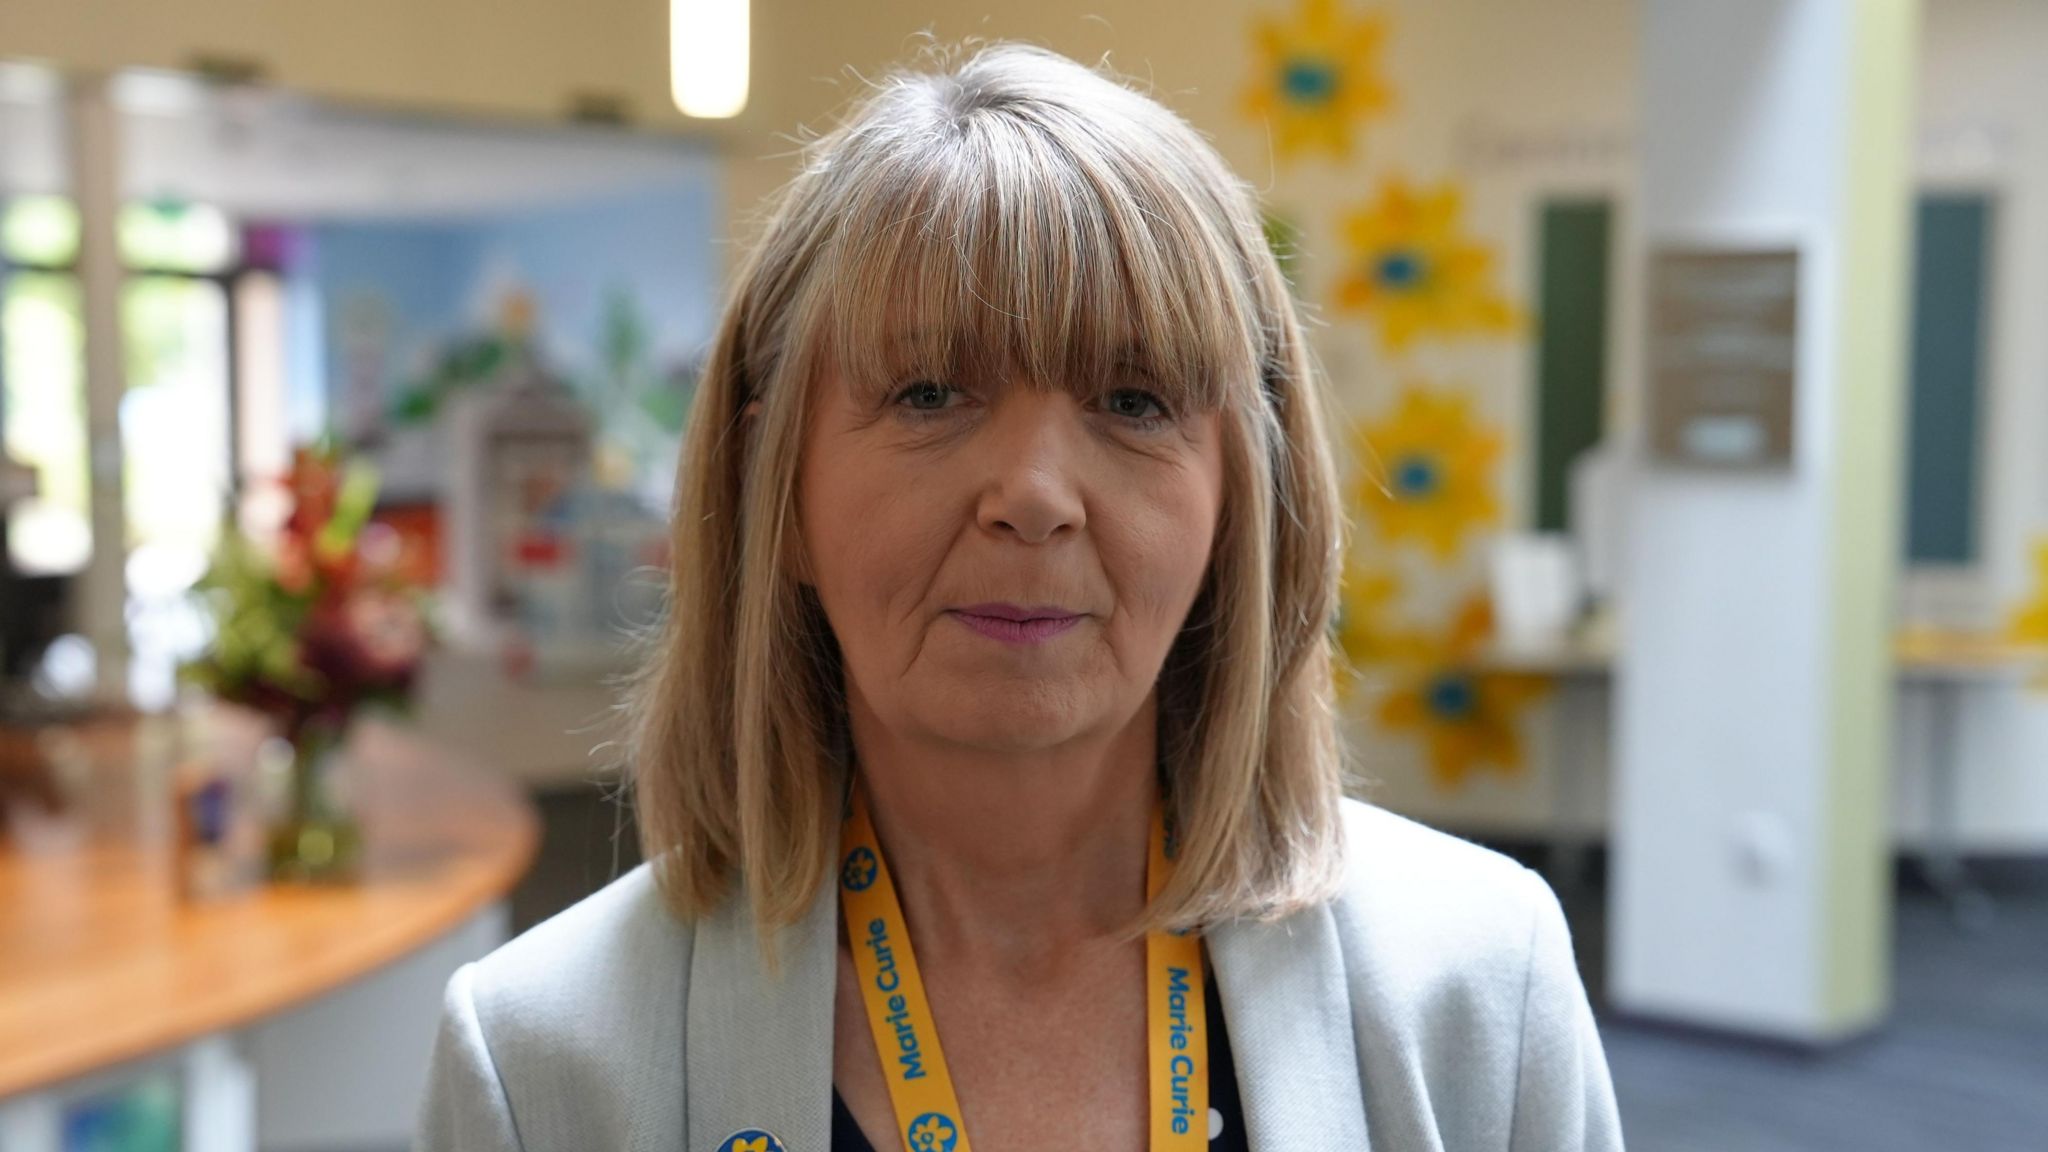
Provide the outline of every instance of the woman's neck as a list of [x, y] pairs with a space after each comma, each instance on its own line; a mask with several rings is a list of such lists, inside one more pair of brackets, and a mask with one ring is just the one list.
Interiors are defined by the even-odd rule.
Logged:
[[851, 711], [852, 731], [871, 814], [921, 959], [993, 965], [1047, 974], [1044, 965], [1081, 944], [1110, 942], [1142, 909], [1151, 812], [1157, 794], [1155, 718], [1150, 702], [1120, 732], [1070, 747], [1013, 755], [896, 739], [855, 701]]

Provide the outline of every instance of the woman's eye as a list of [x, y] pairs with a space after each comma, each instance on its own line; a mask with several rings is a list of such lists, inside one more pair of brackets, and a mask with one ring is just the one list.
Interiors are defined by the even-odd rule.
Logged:
[[938, 411], [946, 407], [955, 390], [945, 385], [929, 381], [917, 381], [903, 388], [897, 395], [895, 403], [919, 411]]
[[1163, 418], [1166, 414], [1163, 403], [1153, 394], [1138, 388], [1123, 388], [1114, 390], [1107, 395], [1104, 406], [1111, 414], [1128, 419], [1140, 421], [1149, 421]]

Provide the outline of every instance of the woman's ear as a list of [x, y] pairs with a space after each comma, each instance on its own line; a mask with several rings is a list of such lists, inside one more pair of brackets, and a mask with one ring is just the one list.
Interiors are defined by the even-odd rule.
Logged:
[[742, 424], [750, 423], [760, 410], [762, 403], [758, 398], [748, 401], [744, 406], [740, 415]]

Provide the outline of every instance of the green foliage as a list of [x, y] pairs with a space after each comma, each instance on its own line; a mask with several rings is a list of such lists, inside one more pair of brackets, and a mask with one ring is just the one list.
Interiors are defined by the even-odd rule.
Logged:
[[320, 678], [302, 664], [299, 632], [316, 599], [311, 584], [297, 594], [284, 587], [272, 565], [247, 538], [228, 526], [210, 568], [193, 590], [209, 610], [215, 633], [206, 654], [180, 668], [181, 677], [226, 700], [256, 704], [274, 696], [316, 701], [321, 689]]
[[392, 403], [389, 416], [400, 425], [420, 424], [432, 420], [443, 404], [457, 393], [488, 381], [497, 373], [510, 357], [512, 349], [508, 339], [496, 333], [459, 340], [445, 349], [427, 375], [404, 386]]
[[405, 706], [423, 650], [433, 639], [423, 596], [402, 567], [398, 538], [387, 533], [371, 548], [363, 543], [377, 495], [377, 473], [362, 461], [347, 461], [331, 442], [297, 450], [288, 484], [295, 502], [272, 551], [267, 553], [229, 523], [210, 567], [194, 590], [213, 624], [213, 640], [204, 654], [180, 669], [180, 677], [225, 700], [261, 710], [275, 718], [294, 739], [315, 721], [341, 727], [362, 704]]

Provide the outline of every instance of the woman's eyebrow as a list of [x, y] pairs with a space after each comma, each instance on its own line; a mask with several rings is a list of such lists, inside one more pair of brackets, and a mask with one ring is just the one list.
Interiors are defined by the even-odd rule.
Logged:
[[935, 325], [906, 329], [893, 329], [885, 332], [877, 342], [877, 349], [872, 361], [890, 375], [913, 370], [932, 370], [951, 365], [956, 358], [958, 335], [949, 329]]
[[943, 345], [958, 337], [951, 326], [935, 324], [920, 324], [908, 327], [893, 327], [885, 329], [880, 342], [885, 349], [892, 352], [929, 347], [935, 342]]
[[1157, 376], [1150, 359], [1139, 347], [1134, 345], [1120, 351], [1114, 361], [1114, 367], [1120, 371], [1126, 371], [1150, 380], [1156, 380]]

